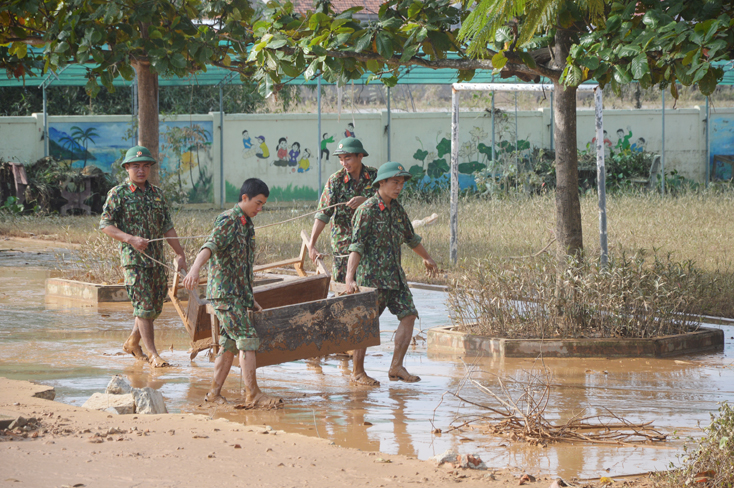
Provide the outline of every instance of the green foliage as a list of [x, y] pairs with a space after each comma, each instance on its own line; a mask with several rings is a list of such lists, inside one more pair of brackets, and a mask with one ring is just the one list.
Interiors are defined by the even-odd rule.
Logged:
[[5, 213], [13, 216], [17, 216], [22, 214], [24, 210], [24, 205], [18, 203], [18, 198], [14, 196], [9, 196], [6, 200], [0, 207], [0, 213]]
[[687, 86], [697, 84], [703, 95], [710, 95], [723, 76], [723, 70], [715, 65], [716, 62], [730, 60], [734, 41], [731, 30], [734, 25], [734, 8], [730, 2], [690, 2], [683, 0], [674, 0], [634, 2], [630, 1], [612, 3], [609, 9], [606, 25], [582, 34], [579, 38], [578, 45], [571, 49], [571, 55], [565, 74], [568, 82], [574, 70], [584, 69], [584, 77], [596, 79], [603, 86], [610, 85], [616, 92], [623, 85], [637, 80], [644, 89], [658, 84], [662, 89], [669, 87], [672, 97], [678, 98], [677, 83]]
[[608, 337], [645, 338], [684, 333], [696, 328], [700, 322], [695, 312], [700, 305], [697, 287], [701, 273], [691, 261], [679, 262], [655, 255], [650, 260], [641, 252], [631, 257], [622, 254], [611, 258], [608, 267], [602, 267], [596, 260], [570, 258], [560, 276], [557, 258], [548, 254], [516, 260], [493, 256], [465, 264], [450, 287], [448, 301], [454, 322], [465, 330], [476, 334], [516, 338], [549, 338]]
[[[0, 16], [0, 45], [5, 45], [0, 51], [0, 64], [12, 76], [19, 78], [26, 75], [35, 76], [47, 70], [57, 71], [69, 63], [90, 63], [93, 67], [87, 72], [88, 82], [85, 89], [93, 96], [99, 92], [101, 85], [114, 92], [112, 80], [119, 76], [130, 81], [134, 75], [133, 63], [141, 59], [147, 60], [153, 72], [162, 75], [184, 76], [205, 69], [207, 64], [246, 71], [246, 67], [236, 57], [246, 55], [246, 48], [249, 38], [249, 21], [253, 11], [247, 0], [124, 0], [113, 2], [102, 0], [54, 0], [38, 3], [25, 0], [11, 0], [4, 3], [4, 14]], [[28, 44], [44, 46], [42, 50], [27, 50]], [[212, 24], [202, 23], [202, 19], [217, 19]]]
[[719, 407], [717, 415], [711, 414], [711, 424], [704, 429], [704, 436], [698, 441], [690, 440], [696, 444], [695, 449], [690, 452], [688, 446], [684, 447], [686, 453], [682, 466], [677, 467], [671, 463], [671, 470], [657, 475], [656, 486], [661, 487], [701, 486], [722, 487], [734, 487], [734, 471], [732, 467], [734, 460], [734, 409], [726, 402], [722, 402]]
[[269, 188], [270, 192], [268, 202], [297, 201], [301, 200], [305, 201], [309, 200], [313, 201], [318, 199], [319, 195], [315, 190], [307, 186], [293, 186], [292, 184], [288, 184], [285, 188], [276, 186]]

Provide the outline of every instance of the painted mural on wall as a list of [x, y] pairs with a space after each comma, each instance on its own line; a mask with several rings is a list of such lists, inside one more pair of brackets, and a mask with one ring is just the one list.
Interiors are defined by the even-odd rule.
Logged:
[[733, 169], [734, 163], [734, 116], [729, 115], [711, 116], [710, 155], [710, 174], [712, 180], [731, 180], [734, 175]]
[[251, 126], [245, 126], [240, 132], [243, 143], [240, 150], [241, 164], [228, 165], [225, 177], [226, 202], [236, 202], [239, 197], [239, 189], [244, 180], [251, 177], [261, 178], [270, 186], [270, 201], [314, 200], [318, 198], [318, 171], [319, 157], [322, 167], [322, 184], [329, 175], [341, 168], [338, 157], [333, 155], [336, 145], [342, 137], [356, 136], [354, 123], [346, 123], [334, 132], [323, 132], [318, 149], [314, 150], [309, 137], [302, 133], [296, 134], [261, 132]]
[[[199, 122], [177, 122], [167, 121], [160, 124], [161, 147], [159, 164], [162, 176], [169, 175], [178, 186], [180, 191], [187, 194], [189, 203], [213, 201], [212, 172], [212, 156], [211, 152], [213, 124], [211, 121]], [[61, 160], [70, 160], [72, 167], [82, 169], [94, 166], [107, 173], [116, 173], [118, 168], [114, 165], [131, 145], [131, 124], [127, 122], [67, 122], [50, 124], [49, 133], [49, 143], [50, 155]]]

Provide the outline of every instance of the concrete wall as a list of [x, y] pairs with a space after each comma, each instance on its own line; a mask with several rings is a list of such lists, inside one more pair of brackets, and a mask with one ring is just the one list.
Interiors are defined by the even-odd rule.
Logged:
[[[322, 154], [321, 183], [341, 166], [333, 153], [339, 141], [351, 131], [362, 140], [370, 155], [364, 162], [377, 168], [388, 159], [387, 112], [378, 113], [323, 114], [320, 135], [316, 114], [229, 114], [224, 116], [223, 142], [220, 146], [220, 114], [168, 117], [161, 124], [161, 168], [171, 174], [173, 182], [189, 193], [191, 201], [211, 201], [219, 203], [222, 187], [227, 201], [235, 201], [241, 181], [249, 177], [261, 177], [273, 189], [272, 200], [316, 199], [319, 185], [319, 154]], [[74, 166], [94, 165], [111, 172], [115, 163], [132, 143], [127, 138], [131, 125], [130, 116], [97, 116], [93, 117], [51, 116], [49, 120], [49, 152], [58, 158], [72, 159]], [[450, 158], [450, 112], [410, 113], [391, 113], [389, 159], [436, 173]], [[666, 110], [665, 169], [700, 182], [704, 181], [706, 173], [705, 109]], [[604, 112], [605, 144], [614, 150], [662, 152], [662, 110], [608, 110]], [[43, 117], [35, 113], [32, 117], [0, 117], [0, 158], [27, 163], [44, 156]], [[518, 112], [517, 121], [511, 112], [495, 118], [495, 144], [510, 151], [516, 146], [515, 126], [519, 141], [527, 141], [529, 147], [549, 148], [551, 144], [551, 114], [549, 109]], [[492, 119], [488, 112], [462, 112], [460, 161], [466, 169], [486, 163], [491, 155]], [[734, 108], [712, 111], [711, 166], [716, 154], [734, 154]], [[594, 110], [578, 110], [578, 149], [586, 149], [594, 137]], [[731, 177], [731, 166], [719, 162], [718, 177]], [[225, 164], [220, 166], [220, 150]]]

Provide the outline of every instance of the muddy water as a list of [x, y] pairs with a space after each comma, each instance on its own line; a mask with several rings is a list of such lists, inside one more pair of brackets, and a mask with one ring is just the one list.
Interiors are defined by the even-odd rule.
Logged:
[[[654, 422], [654, 426], [670, 437], [670, 441], [656, 446], [629, 447], [569, 444], [535, 447], [484, 434], [481, 421], [448, 433], [451, 426], [489, 414], [479, 407], [462, 402], [446, 392], [454, 392], [473, 403], [498, 405], [466, 380], [468, 369], [481, 385], [496, 386], [495, 375], [523, 379], [537, 364], [532, 360], [474, 360], [426, 355], [425, 333], [417, 330], [416, 344], [405, 359], [407, 368], [424, 379], [415, 385], [387, 381], [387, 373], [392, 347], [392, 334], [398, 323], [388, 312], [381, 319], [382, 345], [368, 350], [366, 370], [383, 383], [379, 388], [352, 387], [348, 383], [350, 361], [333, 357], [316, 361], [301, 361], [259, 369], [261, 387], [284, 397], [288, 407], [278, 411], [248, 411], [207, 407], [202, 400], [212, 375], [212, 363], [203, 355], [190, 362], [187, 336], [172, 306], [166, 304], [163, 315], [155, 322], [158, 350], [176, 367], [152, 371], [119, 350], [131, 327], [131, 307], [127, 304], [88, 306], [44, 299], [44, 283], [53, 259], [46, 253], [25, 247], [26, 252], [0, 252], [0, 376], [37, 381], [56, 387], [58, 401], [80, 405], [95, 391], [102, 391], [113, 374], [123, 374], [135, 387], [152, 386], [163, 393], [170, 411], [202, 413], [249, 424], [267, 424], [276, 429], [332, 439], [337, 445], [425, 459], [451, 448], [463, 453], [477, 453], [491, 467], [515, 467], [518, 471], [581, 478], [638, 473], [667, 467], [682, 451], [682, 437], [700, 434], [696, 424], [706, 425], [721, 400], [734, 401], [734, 349], [728, 344], [724, 353], [671, 359], [575, 360], [547, 359], [545, 363], [553, 374], [553, 385], [545, 416], [551, 421], [566, 420], [573, 414], [599, 414], [607, 409], [632, 422]], [[448, 322], [443, 293], [413, 290], [421, 317], [415, 328], [424, 330]], [[223, 390], [234, 401], [240, 400], [238, 371], [235, 367]], [[723, 326], [728, 343], [734, 335], [734, 327]], [[0, 249], [11, 247], [0, 240]], [[431, 434], [436, 427], [445, 433]]]

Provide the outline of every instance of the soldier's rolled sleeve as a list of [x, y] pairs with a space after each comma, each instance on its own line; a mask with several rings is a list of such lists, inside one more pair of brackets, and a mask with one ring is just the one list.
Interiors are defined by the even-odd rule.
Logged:
[[351, 252], [356, 252], [362, 256], [364, 252], [364, 245], [361, 243], [354, 243], [349, 246], [348, 250], [351, 254]]
[[417, 234], [413, 234], [412, 238], [411, 238], [405, 242], [412, 250], [420, 244], [422, 240], [421, 236]]
[[327, 224], [331, 221], [331, 216], [323, 212], [319, 212], [315, 214], [315, 219], [317, 219]]
[[104, 205], [100, 220], [99, 229], [101, 230], [109, 226], [116, 226], [116, 221], [117, 211], [119, 207], [119, 195], [115, 192], [110, 192]]

